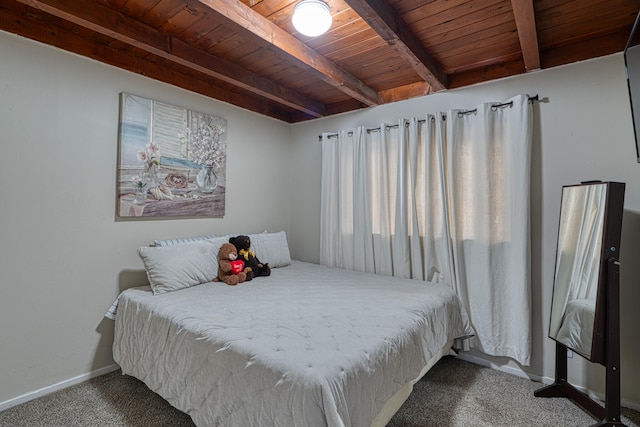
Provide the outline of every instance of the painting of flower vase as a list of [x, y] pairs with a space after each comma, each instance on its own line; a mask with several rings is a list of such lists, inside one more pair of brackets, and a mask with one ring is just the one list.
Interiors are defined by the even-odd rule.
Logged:
[[219, 117], [126, 93], [120, 93], [120, 102], [117, 206], [117, 215], [122, 218], [157, 217], [224, 217], [225, 211], [227, 121]]

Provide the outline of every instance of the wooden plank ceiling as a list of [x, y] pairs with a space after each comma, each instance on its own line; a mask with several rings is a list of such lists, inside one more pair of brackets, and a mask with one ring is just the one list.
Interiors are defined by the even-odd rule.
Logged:
[[313, 39], [299, 34], [290, 22], [296, 0], [0, 0], [0, 29], [32, 39], [291, 123], [322, 117], [560, 65], [622, 51], [640, 6], [639, 0], [327, 0], [334, 23], [326, 34]]

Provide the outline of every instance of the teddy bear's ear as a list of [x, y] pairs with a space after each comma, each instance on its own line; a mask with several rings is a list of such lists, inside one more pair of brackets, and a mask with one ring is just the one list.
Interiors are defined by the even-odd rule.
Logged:
[[236, 237], [232, 237], [229, 239], [229, 243], [234, 244], [235, 246]]

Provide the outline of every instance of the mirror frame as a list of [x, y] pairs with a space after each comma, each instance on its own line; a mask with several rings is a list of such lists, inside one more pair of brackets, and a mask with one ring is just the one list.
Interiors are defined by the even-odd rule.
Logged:
[[[640, 12], [636, 17], [629, 37], [624, 49], [624, 55], [625, 69], [627, 80], [627, 84], [631, 110], [632, 121], [634, 132], [635, 145], [637, 162], [640, 163]], [[635, 71], [635, 73], [630, 73], [630, 63]], [[632, 47], [636, 47], [632, 56], [630, 50]]]
[[[598, 277], [594, 325], [592, 339], [591, 352], [588, 356], [576, 351], [579, 355], [595, 363], [606, 364], [607, 297], [608, 265], [610, 258], [618, 259], [621, 236], [625, 183], [614, 182], [588, 181], [575, 185], [567, 185], [562, 187], [561, 208], [566, 189], [579, 186], [596, 185], [605, 185], [606, 189], [602, 237], [598, 270]], [[559, 248], [559, 238], [556, 245], [556, 265], [554, 273], [554, 284], [553, 288], [554, 294], [558, 285], [555, 279], [557, 272], [557, 259]], [[559, 343], [564, 344], [551, 335], [551, 325], [550, 325], [548, 337]], [[560, 213], [558, 232], [559, 234], [562, 211]], [[553, 302], [551, 309], [553, 313]]]

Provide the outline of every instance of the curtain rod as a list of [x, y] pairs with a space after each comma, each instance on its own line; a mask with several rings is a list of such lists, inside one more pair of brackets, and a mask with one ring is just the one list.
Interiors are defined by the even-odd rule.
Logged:
[[[490, 107], [492, 111], [496, 111], [499, 107], [500, 108], [513, 105], [513, 101], [494, 104]], [[477, 113], [477, 108], [469, 110], [463, 110], [458, 112], [458, 116], [461, 117], [465, 115]], [[540, 100], [538, 94], [532, 96], [528, 96], [528, 101], [532, 104], [535, 102], [544, 102], [546, 99]], [[379, 126], [374, 128], [368, 128], [366, 133], [374, 132], [378, 132], [382, 129]], [[386, 125], [384, 129], [398, 128], [398, 124], [393, 125]], [[338, 132], [327, 135], [328, 138], [337, 137]], [[426, 122], [426, 119], [419, 119], [418, 123]], [[322, 139], [322, 135], [317, 136], [320, 142]], [[349, 136], [353, 135], [353, 132], [348, 132]], [[442, 119], [447, 119], [444, 115]]]

